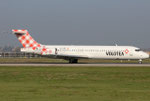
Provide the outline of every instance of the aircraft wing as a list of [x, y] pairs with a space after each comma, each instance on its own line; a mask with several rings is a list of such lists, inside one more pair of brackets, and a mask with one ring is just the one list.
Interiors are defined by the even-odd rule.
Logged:
[[43, 55], [46, 57], [53, 57], [61, 59], [71, 59], [69, 58], [78, 59], [88, 59], [88, 56], [84, 56], [83, 54], [83, 56], [73, 55], [59, 54], [55, 55], [57, 54], [51, 54], [49, 55]]

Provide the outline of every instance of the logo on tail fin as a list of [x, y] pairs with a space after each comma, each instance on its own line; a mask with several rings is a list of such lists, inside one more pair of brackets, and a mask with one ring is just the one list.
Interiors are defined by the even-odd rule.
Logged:
[[22, 29], [24, 30], [13, 29], [15, 30], [12, 30], [13, 34], [15, 34], [20, 42], [23, 46], [23, 47], [28, 48], [32, 48], [34, 51], [37, 47], [41, 47], [41, 44], [37, 43], [30, 35], [27, 30]]

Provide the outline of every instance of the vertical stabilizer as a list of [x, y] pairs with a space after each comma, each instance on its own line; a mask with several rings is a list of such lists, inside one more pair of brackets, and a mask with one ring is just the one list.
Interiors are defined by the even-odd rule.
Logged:
[[13, 34], [15, 34], [20, 42], [23, 46], [25, 48], [31, 48], [35, 50], [36, 48], [41, 47], [41, 44], [37, 43], [30, 35], [27, 30], [21, 29], [23, 30], [18, 29], [14, 29], [12, 30]]

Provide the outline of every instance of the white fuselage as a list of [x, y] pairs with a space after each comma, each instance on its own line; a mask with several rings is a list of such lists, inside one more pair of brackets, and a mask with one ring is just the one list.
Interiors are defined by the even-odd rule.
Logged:
[[[149, 55], [146, 53], [140, 50], [138, 50], [140, 49], [135, 47], [129, 46], [57, 46], [53, 45], [49, 46], [50, 45], [44, 45], [44, 47], [48, 50], [42, 54], [45, 55], [50, 55], [48, 56], [53, 55], [64, 56], [68, 56], [84, 58], [102, 59], [144, 59], [149, 58]], [[37, 53], [41, 51], [40, 49], [37, 49]]]

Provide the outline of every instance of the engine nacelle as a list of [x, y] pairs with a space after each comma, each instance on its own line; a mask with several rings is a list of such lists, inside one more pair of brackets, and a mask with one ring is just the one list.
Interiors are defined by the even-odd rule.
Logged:
[[21, 52], [30, 53], [34, 53], [44, 55], [56, 55], [56, 49], [54, 48], [48, 48], [42, 47], [44, 48], [39, 47], [35, 49], [31, 48], [21, 48]]
[[21, 48], [20, 52], [21, 50], [21, 52], [30, 53], [34, 53], [34, 50], [31, 48]]

